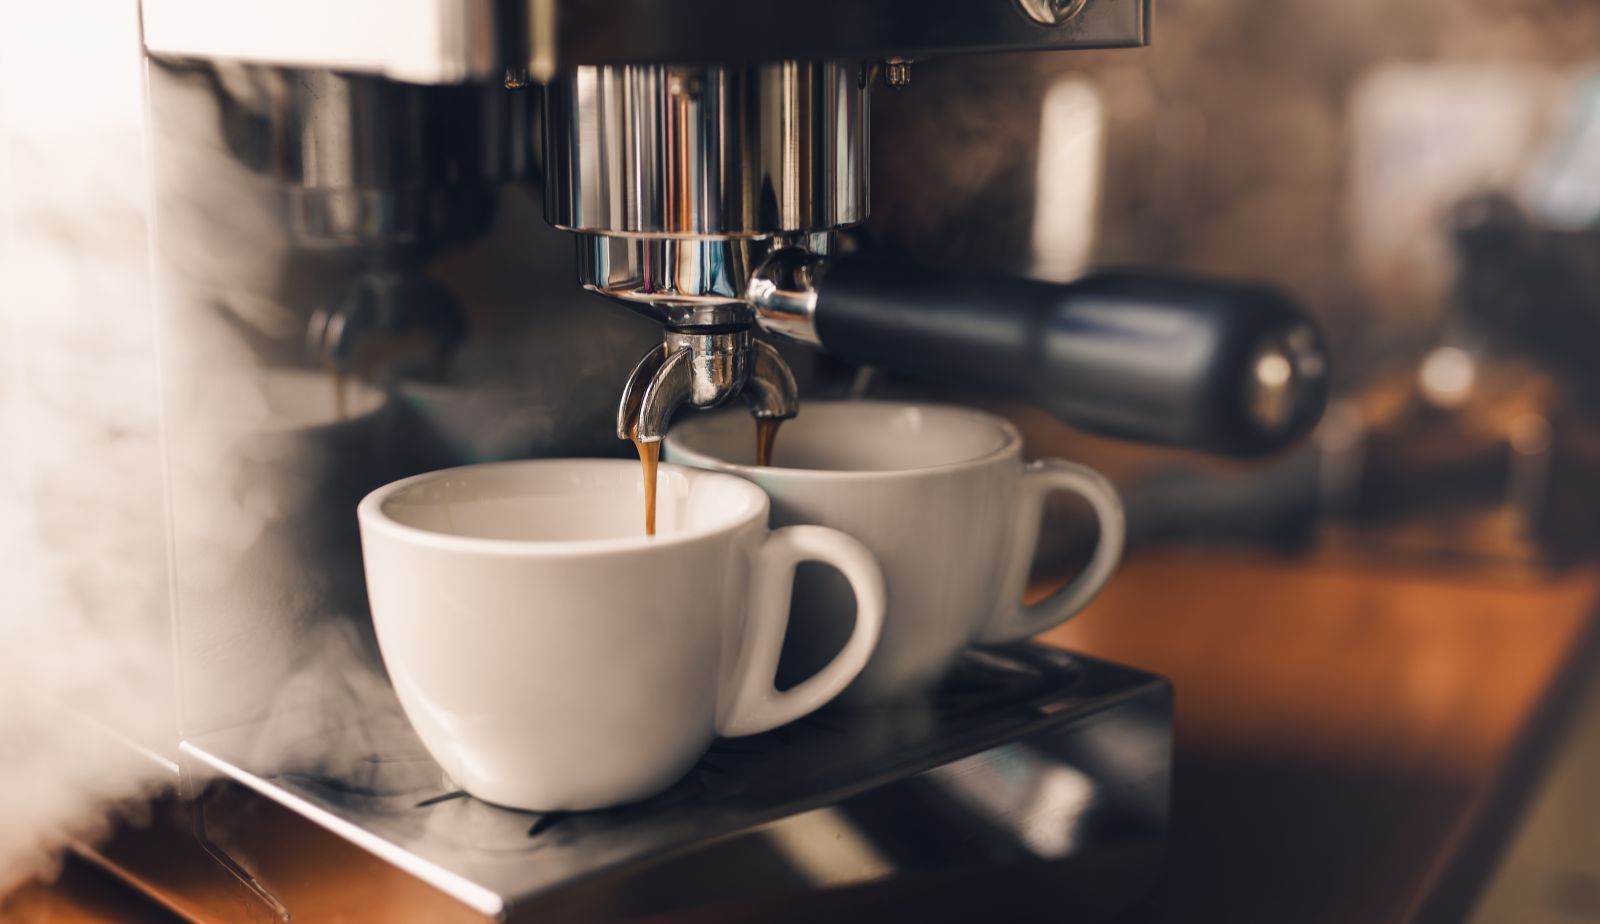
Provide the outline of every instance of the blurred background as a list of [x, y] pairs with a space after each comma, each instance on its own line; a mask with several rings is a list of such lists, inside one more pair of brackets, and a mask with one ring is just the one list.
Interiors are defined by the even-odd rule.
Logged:
[[[1599, 84], [1594, 66], [1600, 9], [1582, 2], [1493, 2], [1386, 4], [1203, 4], [1158, 2], [1156, 44], [1146, 51], [929, 61], [906, 94], [882, 94], [874, 116], [876, 184], [872, 231], [909, 250], [1065, 279], [1087, 266], [1154, 266], [1273, 280], [1291, 290], [1321, 323], [1333, 351], [1340, 398], [1308, 456], [1216, 480], [1203, 492], [1151, 476], [1150, 493], [1172, 490], [1140, 526], [1151, 537], [1185, 531], [1189, 513], [1213, 530], [1257, 530], [1265, 542], [1324, 539], [1344, 528], [1374, 527], [1358, 543], [1364, 550], [1502, 564], [1536, 562], [1560, 569], [1584, 560], [1593, 541], [1587, 473], [1595, 256]], [[1190, 461], [1150, 450], [1137, 463], [1173, 477]], [[905, 156], [937, 142], [964, 155], [939, 158]], [[1226, 504], [1232, 515], [1209, 517], [1201, 503]]]
[[[1159, 920], [1564, 922], [1600, 919], [1600, 655], [1594, 567], [1600, 552], [1600, 5], [1590, 0], [1154, 0], [1155, 42], [1149, 49], [917, 61], [909, 88], [874, 91], [872, 239], [922, 258], [1068, 280], [1091, 266], [1157, 267], [1268, 280], [1289, 290], [1320, 322], [1335, 361], [1336, 401], [1306, 444], [1267, 461], [1232, 463], [1085, 436], [1036, 411], [852, 370], [818, 370], [818, 379], [866, 396], [931, 395], [1000, 409], [1023, 426], [1031, 455], [1079, 459], [1113, 474], [1129, 505], [1130, 561], [1101, 601], [1048, 639], [1166, 675], [1179, 691], [1173, 829], [1167, 875], [1150, 913]], [[102, 530], [107, 562], [162, 556], [160, 498], [118, 487], [160, 478], [159, 420], [149, 287], [145, 150], [136, 10], [121, 0], [56, 5], [0, 0], [0, 552], [0, 620], [0, 870], [13, 885], [0, 920], [127, 920], [138, 897], [75, 866], [53, 878], [61, 830], [93, 841], [151, 791], [147, 774], [111, 767], [25, 706], [41, 689], [143, 714], [167, 708], [142, 646], [168, 595], [159, 566], [108, 571], [86, 592], [80, 564], [52, 559], [52, 534]], [[1037, 580], [1042, 587], [1071, 570], [1090, 541], [1074, 508], [1053, 509]], [[39, 655], [65, 643], [71, 659]]]

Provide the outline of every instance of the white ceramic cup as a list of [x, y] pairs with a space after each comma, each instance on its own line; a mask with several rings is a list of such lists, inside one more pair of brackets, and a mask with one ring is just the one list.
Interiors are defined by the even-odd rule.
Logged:
[[[1102, 475], [1082, 465], [1054, 460], [1023, 465], [1021, 435], [1008, 421], [979, 411], [949, 406], [877, 402], [810, 402], [778, 432], [772, 467], [754, 466], [754, 424], [741, 412], [683, 418], [666, 437], [665, 456], [676, 463], [737, 474], [761, 486], [772, 498], [775, 524], [821, 524], [855, 535], [874, 553], [886, 574], [889, 607], [881, 641], [869, 665], [841, 699], [860, 702], [918, 695], [937, 682], [970, 644], [1014, 643], [1061, 623], [1085, 607], [1113, 574], [1124, 544], [1124, 512], [1116, 490]], [[1083, 496], [1099, 519], [1100, 541], [1087, 567], [1074, 581], [1043, 601], [1024, 606], [1022, 597], [1034, 557], [1045, 498], [1058, 490]], [[851, 602], [829, 575], [801, 573], [783, 666], [802, 668], [836, 651], [850, 627]]]
[[[424, 744], [458, 786], [490, 803], [531, 810], [583, 810], [631, 802], [664, 790], [688, 771], [716, 737], [755, 734], [797, 719], [831, 700], [860, 673], [879, 637], [885, 603], [881, 571], [863, 544], [836, 530], [810, 526], [768, 531], [769, 498], [753, 484], [728, 476], [663, 464], [658, 475], [658, 535], [644, 536], [640, 464], [621, 460], [544, 460], [477, 465], [425, 474], [390, 484], [365, 497], [358, 510], [371, 611], [382, 655], [401, 704]], [[792, 576], [801, 561], [821, 561], [839, 570], [853, 590], [860, 618], [844, 649], [817, 673], [790, 689], [776, 690], [774, 677], [788, 618]]]

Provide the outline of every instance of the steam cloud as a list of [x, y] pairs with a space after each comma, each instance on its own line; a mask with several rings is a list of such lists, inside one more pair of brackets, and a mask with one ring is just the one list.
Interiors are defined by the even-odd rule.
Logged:
[[147, 273], [141, 97], [135, 3], [97, 0], [71, 4], [0, 3], [0, 893], [29, 875], [48, 870], [69, 838], [92, 839], [107, 828], [119, 807], [133, 807], [176, 780], [170, 754], [176, 717], [167, 602], [154, 334]]
[[[285, 528], [310, 502], [318, 477], [251, 479], [248, 465], [276, 468], [322, 451], [318, 421], [335, 419], [332, 388], [318, 388], [311, 411], [261, 377], [224, 376], [181, 394], [169, 489], [164, 468], [157, 314], [151, 284], [148, 218], [149, 177], [136, 3], [120, 0], [29, 4], [0, 0], [0, 897], [29, 876], [49, 873], [73, 841], [92, 842], [178, 782], [179, 646], [200, 669], [187, 675], [189, 714], [238, 706], [251, 714], [206, 714], [202, 733], [249, 720], [259, 732], [236, 757], [258, 772], [336, 777], [349, 786], [428, 785], [437, 781], [361, 631], [297, 572], [285, 551], [306, 537]], [[174, 538], [205, 546], [178, 577], [195, 613], [250, 613], [268, 606], [278, 619], [192, 619], [175, 639], [169, 545]], [[279, 218], [271, 203], [233, 204], [222, 222], [241, 238], [271, 246]], [[223, 178], [177, 165], [192, 201], [163, 220], [214, 216]], [[208, 359], [225, 365], [240, 346], [225, 329], [213, 337], [194, 326]], [[209, 228], [171, 228], [212, 275]], [[542, 442], [552, 413], [534, 410], [511, 450]], [[283, 307], [263, 302], [244, 305], [252, 325], [269, 327]], [[444, 419], [505, 417], [494, 403], [484, 410], [450, 405]], [[359, 392], [351, 397], [352, 427], [359, 427], [367, 404]], [[558, 247], [563, 279], [570, 274], [570, 248]], [[610, 391], [619, 375], [589, 369]], [[643, 351], [642, 342], [613, 352], [627, 359]], [[249, 293], [229, 291], [230, 309]], [[503, 401], [528, 402], [520, 388]], [[241, 427], [256, 437], [240, 444]]]

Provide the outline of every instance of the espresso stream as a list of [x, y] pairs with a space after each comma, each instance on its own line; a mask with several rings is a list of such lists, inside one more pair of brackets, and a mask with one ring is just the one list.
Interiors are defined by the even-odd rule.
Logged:
[[778, 431], [784, 420], [776, 418], [758, 418], [756, 422], [756, 466], [766, 467], [771, 465], [774, 446]]
[[[661, 441], [641, 442], [637, 436], [637, 427], [629, 433], [641, 461], [644, 492], [645, 531], [647, 536], [654, 536], [656, 531], [657, 486]], [[765, 467], [771, 464], [777, 433], [783, 422], [781, 419], [758, 418], [756, 422], [756, 465]]]
[[636, 427], [629, 435], [640, 457], [643, 476], [645, 515], [645, 530], [647, 536], [654, 536], [656, 532], [656, 504], [659, 461], [661, 441], [642, 442], [638, 439]]

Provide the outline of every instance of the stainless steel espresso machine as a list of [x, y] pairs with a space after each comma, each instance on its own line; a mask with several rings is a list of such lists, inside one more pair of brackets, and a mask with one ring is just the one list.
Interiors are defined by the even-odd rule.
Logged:
[[[1115, 913], [1145, 879], [1164, 835], [1170, 767], [1170, 691], [1160, 677], [1032, 646], [976, 653], [929, 702], [872, 710], [835, 710], [767, 735], [718, 745], [685, 782], [655, 800], [606, 812], [536, 816], [483, 805], [453, 789], [404, 724], [378, 661], [366, 609], [354, 508], [365, 491], [409, 473], [492, 458], [629, 453], [625, 439], [661, 440], [675, 414], [742, 401], [756, 418], [790, 418], [834, 383], [818, 357], [1036, 402], [1071, 423], [1117, 436], [1232, 454], [1267, 453], [1303, 435], [1320, 415], [1327, 374], [1317, 333], [1271, 289], [1126, 272], [1052, 284], [917, 264], [855, 233], [869, 215], [869, 103], [874, 93], [907, 85], [917, 60], [958, 53], [1141, 46], [1150, 32], [1143, 0], [414, 0], [406, 2], [143, 0], [164, 443], [181, 767], [194, 839], [236, 886], [222, 917], [315, 920], [328, 909], [293, 887], [296, 866], [228, 806], [246, 790], [381, 861], [350, 868], [404, 881], [419, 919], [561, 920], [739, 907], [844, 914], [908, 886], [958, 905], [973, 868], [1034, 883], [1006, 894]], [[184, 891], [135, 846], [108, 846], [101, 857], [156, 891]]]

